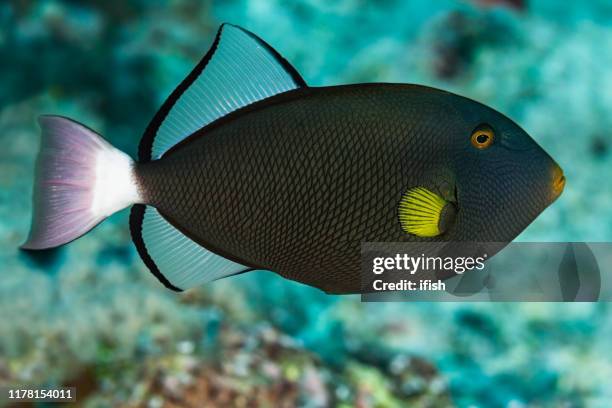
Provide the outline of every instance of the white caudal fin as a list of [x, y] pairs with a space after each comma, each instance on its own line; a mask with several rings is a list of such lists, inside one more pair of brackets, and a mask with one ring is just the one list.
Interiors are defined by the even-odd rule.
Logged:
[[83, 235], [111, 214], [132, 204], [141, 202], [133, 171], [133, 162], [129, 156], [113, 147], [98, 134], [85, 126], [67, 118], [56, 116], [41, 116], [39, 122], [42, 130], [41, 145], [36, 165], [33, 200], [33, 212], [31, 230], [27, 240], [21, 247], [25, 249], [42, 249], [54, 247], [67, 243]]

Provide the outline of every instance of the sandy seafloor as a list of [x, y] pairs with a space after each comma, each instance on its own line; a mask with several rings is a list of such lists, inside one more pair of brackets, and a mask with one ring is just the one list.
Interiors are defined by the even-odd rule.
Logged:
[[[508, 303], [361, 303], [358, 296], [331, 296], [266, 272], [249, 273], [177, 295], [163, 288], [141, 263], [129, 237], [126, 211], [116, 214], [85, 237], [59, 250], [32, 257], [17, 250], [29, 227], [33, 162], [40, 139], [35, 117], [44, 112], [73, 117], [106, 135], [115, 145], [134, 155], [140, 135], [159, 105], [206, 51], [220, 22], [231, 21], [258, 33], [294, 64], [309, 84], [322, 85], [357, 82], [412, 82], [444, 88], [487, 103], [514, 118], [562, 165], [568, 180], [566, 191], [518, 239], [524, 241], [612, 241], [612, 4], [609, 0], [560, 2], [556, 0], [498, 1], [398, 1], [321, 0], [220, 2], [117, 0], [60, 1], [8, 0], [0, 3], [0, 385], [77, 386], [79, 402], [85, 406], [255, 406], [464, 407], [609, 406], [612, 399], [612, 311], [608, 304]], [[481, 3], [502, 3], [494, 8]]]

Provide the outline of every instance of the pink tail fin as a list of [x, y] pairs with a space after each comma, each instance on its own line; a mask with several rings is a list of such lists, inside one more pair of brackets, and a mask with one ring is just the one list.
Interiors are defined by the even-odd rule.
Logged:
[[31, 230], [27, 240], [21, 247], [25, 249], [42, 249], [54, 247], [67, 243], [83, 235], [111, 214], [140, 200], [133, 173], [133, 161], [124, 153], [116, 149], [95, 132], [85, 126], [66, 118], [57, 116], [42, 116], [39, 120], [42, 131], [41, 145], [36, 167], [33, 200], [33, 212]]

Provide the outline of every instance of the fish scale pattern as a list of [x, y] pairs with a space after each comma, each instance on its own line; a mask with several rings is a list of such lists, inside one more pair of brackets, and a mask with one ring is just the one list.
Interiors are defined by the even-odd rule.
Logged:
[[220, 123], [201, 130], [159, 160], [139, 165], [138, 174], [147, 202], [154, 206], [176, 226], [202, 245], [241, 264], [274, 271], [287, 278], [311, 285], [332, 293], [358, 292], [360, 288], [360, 242], [422, 240], [403, 233], [397, 218], [397, 206], [403, 193], [412, 186], [419, 185], [436, 164], [432, 157], [444, 156], [443, 145], [435, 135], [451, 133], [446, 121], [440, 121], [440, 104], [433, 95], [411, 86], [365, 86], [359, 86], [304, 89], [273, 97], [254, 106], [231, 114]]

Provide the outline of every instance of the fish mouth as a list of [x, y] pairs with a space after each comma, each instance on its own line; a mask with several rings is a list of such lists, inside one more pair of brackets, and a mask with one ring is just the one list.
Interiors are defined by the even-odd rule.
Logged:
[[557, 164], [554, 164], [552, 171], [551, 197], [551, 202], [553, 202], [560, 196], [564, 189], [566, 183], [566, 179], [562, 170]]

